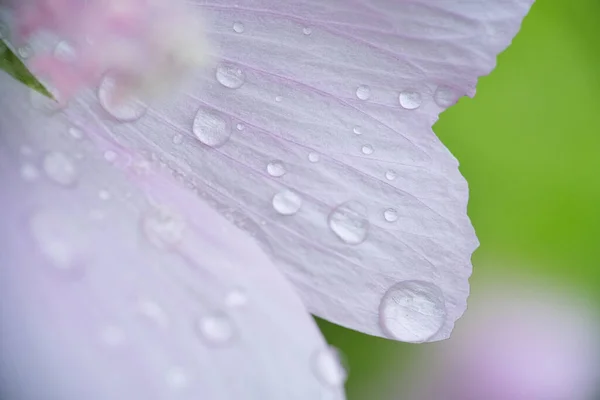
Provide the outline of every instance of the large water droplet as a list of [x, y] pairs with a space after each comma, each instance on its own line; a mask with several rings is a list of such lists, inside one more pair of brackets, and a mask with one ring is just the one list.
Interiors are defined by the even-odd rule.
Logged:
[[242, 33], [245, 31], [245, 27], [243, 23], [241, 22], [235, 22], [233, 25], [233, 30], [237, 33]]
[[357, 98], [361, 100], [368, 100], [371, 96], [371, 92], [370, 87], [365, 85], [362, 85], [357, 88], [356, 93]]
[[415, 91], [402, 91], [399, 96], [399, 101], [401, 106], [406, 109], [411, 110], [418, 108], [421, 104], [422, 100], [420, 93]]
[[267, 169], [268, 174], [274, 177], [280, 177], [286, 174], [286, 170], [285, 166], [282, 161], [276, 161], [268, 162]]
[[460, 96], [457, 91], [447, 86], [439, 86], [436, 90], [434, 94], [434, 100], [439, 107], [445, 108], [449, 107], [455, 104], [458, 100]]
[[229, 119], [217, 111], [202, 107], [198, 111], [194, 120], [193, 127], [193, 132], [200, 142], [208, 146], [214, 147], [218, 147], [223, 145], [227, 142], [231, 135], [231, 123]]
[[219, 83], [228, 88], [235, 89], [239, 88], [245, 83], [246, 79], [246, 74], [242, 69], [235, 65], [229, 63], [225, 63], [218, 66], [216, 70], [216, 78]]
[[442, 291], [436, 285], [423, 281], [414, 280], [401, 282], [391, 287], [386, 293], [382, 299], [379, 310], [380, 314], [380, 324], [383, 330], [389, 337], [406, 342], [423, 342], [434, 336], [445, 323], [446, 316], [445, 301]]
[[71, 159], [61, 152], [48, 152], [43, 159], [43, 168], [48, 178], [59, 185], [66, 186], [72, 186], [77, 182], [78, 176], [76, 168]]
[[297, 213], [300, 209], [302, 205], [302, 198], [297, 194], [289, 190], [285, 190], [278, 193], [273, 197], [272, 203], [274, 208], [279, 214], [286, 215], [293, 215]]
[[339, 352], [335, 348], [329, 347], [317, 351], [313, 357], [313, 367], [317, 378], [324, 384], [331, 387], [339, 387], [343, 385], [347, 378], [347, 372], [340, 360]]
[[331, 229], [341, 240], [348, 244], [356, 245], [361, 243], [366, 239], [370, 225], [367, 216], [367, 208], [362, 204], [355, 201], [352, 201], [342, 204], [334, 209], [330, 214], [328, 218], [328, 222]]
[[181, 215], [166, 207], [155, 207], [143, 215], [141, 223], [142, 229], [147, 239], [156, 247], [162, 249], [172, 249], [178, 245], [183, 239], [187, 227], [186, 222]]
[[216, 314], [202, 317], [197, 322], [196, 327], [201, 339], [210, 345], [219, 346], [227, 344], [235, 337], [235, 330], [233, 324], [228, 316], [224, 314]]
[[384, 211], [384, 217], [386, 221], [390, 222], [394, 222], [398, 220], [398, 211], [392, 208], [389, 208]]
[[126, 98], [120, 98], [116, 81], [112, 76], [106, 76], [102, 81], [98, 90], [98, 97], [101, 105], [105, 111], [118, 121], [123, 122], [131, 122], [141, 118], [145, 113], [148, 107], [140, 100], [132, 97]]

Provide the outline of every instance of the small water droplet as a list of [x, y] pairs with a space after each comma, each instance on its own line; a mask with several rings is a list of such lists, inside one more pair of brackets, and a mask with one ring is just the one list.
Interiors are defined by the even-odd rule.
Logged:
[[32, 53], [32, 50], [30, 46], [26, 45], [23, 46], [18, 48], [17, 52], [21, 58], [26, 59], [30, 57]]
[[203, 341], [210, 345], [220, 346], [228, 343], [235, 337], [235, 329], [229, 317], [223, 314], [216, 314], [202, 317], [197, 322], [197, 331]]
[[367, 208], [362, 204], [355, 201], [351, 201], [342, 204], [334, 209], [330, 214], [328, 218], [329, 227], [342, 241], [348, 244], [356, 245], [361, 243], [366, 239], [370, 225], [367, 216]]
[[362, 153], [366, 155], [371, 155], [374, 151], [373, 147], [372, 146], [367, 144], [368, 145], [363, 145], [361, 149]]
[[108, 150], [104, 152], [104, 159], [109, 162], [111, 163], [115, 161], [116, 161], [117, 157], [118, 157], [117, 153], [111, 150]]
[[150, 211], [143, 215], [141, 223], [143, 232], [151, 244], [160, 249], [173, 249], [182, 241], [187, 227], [186, 222], [181, 215], [176, 213], [167, 207], [153, 207]]
[[283, 97], [281, 96], [276, 96], [275, 99], [276, 102], [281, 102], [283, 99]]
[[81, 140], [84, 136], [84, 134], [82, 130], [78, 128], [74, 127], [70, 127], [68, 130], [69, 135], [74, 139], [79, 140]]
[[236, 127], [238, 129], [236, 130], [242, 131], [246, 128], [245, 127], [242, 123], [238, 123]]
[[163, 328], [167, 326], [169, 322], [168, 317], [166, 313], [162, 308], [162, 307], [155, 302], [150, 300], [140, 300], [138, 306], [140, 314], [144, 317], [148, 319], [157, 325]]
[[57, 184], [64, 186], [72, 186], [78, 181], [78, 174], [74, 164], [63, 152], [48, 152], [43, 159], [43, 168], [47, 177]]
[[107, 326], [102, 330], [100, 334], [102, 342], [106, 345], [112, 347], [120, 346], [124, 343], [125, 339], [125, 335], [123, 331], [119, 327], [113, 326]]
[[183, 135], [179, 134], [175, 134], [172, 138], [172, 143], [176, 145], [178, 145], [182, 143], [183, 141]]
[[241, 22], [235, 22], [233, 25], [233, 30], [237, 33], [242, 33], [245, 31], [245, 27], [243, 23]]
[[242, 69], [235, 65], [229, 63], [225, 63], [218, 66], [216, 70], [216, 78], [219, 83], [228, 88], [235, 89], [240, 88], [245, 83], [246, 79], [246, 74]]
[[59, 59], [63, 61], [72, 62], [76, 60], [77, 56], [76, 51], [69, 43], [65, 41], [61, 41], [55, 46], [54, 51], [54, 56]]
[[172, 388], [178, 390], [185, 388], [189, 384], [189, 379], [184, 369], [177, 366], [173, 366], [166, 371], [165, 377], [167, 385]]
[[202, 107], [198, 111], [194, 120], [193, 127], [193, 133], [201, 143], [211, 147], [218, 147], [224, 145], [229, 139], [231, 135], [231, 124], [229, 119], [215, 110], [213, 110]]
[[439, 107], [445, 108], [449, 107], [455, 104], [458, 100], [460, 96], [458, 92], [452, 88], [445, 86], [439, 86], [436, 90], [434, 94], [434, 100]]
[[392, 170], [388, 170], [387, 172], [386, 170], [385, 176], [387, 180], [392, 181], [396, 179], [397, 175], [397, 173], [396, 172]]
[[267, 170], [268, 174], [274, 177], [280, 177], [286, 174], [287, 171], [282, 161], [277, 160], [275, 161], [269, 162], [267, 165]]
[[308, 160], [313, 163], [319, 162], [320, 160], [320, 156], [318, 153], [314, 152], [310, 152], [308, 155]]
[[347, 378], [347, 372], [340, 360], [339, 352], [334, 347], [329, 347], [317, 351], [313, 357], [313, 367], [317, 378], [324, 384], [331, 387], [339, 387], [343, 385]]
[[394, 222], [398, 220], [398, 211], [392, 208], [389, 208], [384, 211], [384, 217], [386, 221], [390, 222]]
[[357, 98], [361, 100], [368, 100], [371, 96], [371, 91], [370, 87], [365, 85], [362, 85], [357, 88], [356, 93]]
[[232, 308], [236, 308], [241, 307], [247, 304], [248, 300], [246, 293], [241, 289], [232, 289], [227, 295], [225, 299], [225, 303], [228, 307]]
[[296, 193], [289, 190], [285, 190], [274, 195], [272, 200], [272, 204], [274, 208], [279, 214], [284, 215], [293, 215], [297, 213], [300, 209], [302, 205], [302, 198]]
[[420, 93], [415, 91], [402, 91], [399, 96], [399, 101], [401, 106], [406, 109], [411, 110], [418, 108], [421, 104], [422, 100]]
[[357, 135], [361, 135], [363, 132], [362, 133], [362, 128], [359, 126], [355, 126], [353, 129], [353, 133]]
[[446, 312], [444, 296], [440, 288], [429, 282], [414, 280], [401, 282], [391, 287], [383, 297], [379, 308], [380, 318], [380, 324], [383, 330], [389, 337], [406, 342], [423, 342], [434, 336], [444, 325], [446, 318]]
[[109, 191], [105, 190], [100, 190], [98, 194], [98, 195], [101, 200], [105, 200], [105, 201], [110, 199], [111, 197], [111, 195]]
[[117, 93], [118, 89], [116, 80], [110, 76], [106, 76], [102, 81], [98, 89], [98, 96], [100, 104], [105, 111], [115, 119], [120, 122], [132, 122], [139, 119], [146, 113], [147, 107], [143, 102], [136, 98], [131, 97], [127, 98], [120, 98], [121, 96]]
[[28, 181], [32, 181], [37, 179], [39, 177], [39, 173], [38, 169], [34, 166], [30, 164], [24, 164], [21, 168], [21, 176], [24, 180]]
[[306, 35], [311, 35], [312, 33], [312, 28], [308, 27], [304, 27], [303, 30], [303, 34]]
[[84, 247], [83, 241], [85, 236], [77, 226], [72, 225], [66, 216], [61, 213], [51, 212], [37, 212], [30, 217], [29, 225], [31, 234], [40, 252], [57, 270], [66, 271], [72, 271], [77, 267]]

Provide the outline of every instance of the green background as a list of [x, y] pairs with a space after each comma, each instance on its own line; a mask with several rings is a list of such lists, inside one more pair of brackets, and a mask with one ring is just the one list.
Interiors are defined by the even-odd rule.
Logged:
[[[471, 281], [473, 294], [483, 289], [492, 275], [528, 272], [542, 279], [552, 278], [566, 286], [574, 285], [580, 294], [600, 298], [600, 22], [600, 0], [538, 0], [525, 20], [522, 29], [510, 47], [499, 57], [497, 69], [489, 76], [480, 78], [475, 99], [465, 98], [442, 115], [434, 130], [461, 162], [461, 170], [470, 184], [471, 194], [469, 211], [482, 245], [474, 256], [474, 274]], [[350, 372], [347, 388], [349, 400], [379, 400], [388, 380], [401, 375], [428, 345], [410, 345], [371, 337], [318, 321], [329, 342], [347, 356]]]

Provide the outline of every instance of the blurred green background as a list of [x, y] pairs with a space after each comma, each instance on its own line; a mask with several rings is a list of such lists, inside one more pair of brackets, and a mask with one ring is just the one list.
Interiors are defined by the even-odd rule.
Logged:
[[[484, 287], [492, 275], [507, 274], [519, 269], [544, 279], [552, 278], [566, 285], [575, 285], [580, 294], [600, 299], [600, 23], [600, 0], [537, 0], [512, 46], [499, 57], [497, 69], [489, 76], [480, 79], [476, 99], [464, 99], [442, 115], [434, 130], [461, 162], [461, 170], [470, 184], [471, 196], [469, 211], [482, 245], [474, 256], [474, 274], [470, 281], [474, 295]], [[426, 345], [409, 345], [371, 337], [318, 321], [329, 342], [340, 349], [348, 358], [350, 373], [347, 389], [349, 400], [377, 400], [387, 381], [403, 374], [402, 364], [408, 369]]]

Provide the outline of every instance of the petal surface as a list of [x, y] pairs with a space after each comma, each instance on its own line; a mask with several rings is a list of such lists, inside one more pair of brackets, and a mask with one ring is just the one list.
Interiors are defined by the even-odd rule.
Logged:
[[30, 90], [0, 73], [0, 169], [2, 220], [0, 227], [0, 397], [12, 400], [250, 399], [343, 399], [344, 373], [292, 287], [253, 240], [171, 176], [164, 176], [169, 170], [140, 159], [124, 148], [105, 139], [96, 116], [89, 112], [85, 127], [77, 128], [67, 121], [66, 114], [44, 114], [30, 104]]

